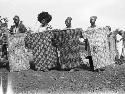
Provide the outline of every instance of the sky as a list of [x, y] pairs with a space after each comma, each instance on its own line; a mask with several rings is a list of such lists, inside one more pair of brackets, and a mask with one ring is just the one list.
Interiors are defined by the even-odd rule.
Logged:
[[65, 19], [68, 17], [72, 17], [72, 28], [83, 28], [83, 30], [90, 26], [89, 20], [90, 16], [96, 16], [98, 17], [96, 23], [99, 26], [106, 26], [108, 25], [112, 27], [112, 29], [119, 28], [124, 29], [125, 25], [125, 21], [124, 23], [125, 17], [125, 0], [0, 0], [0, 15], [3, 17], [8, 17], [9, 21], [9, 26], [13, 24], [13, 18], [15, 15], [19, 15], [20, 18], [27, 27], [29, 27], [33, 28], [37, 25], [39, 25], [39, 22], [37, 21], [37, 17], [40, 12], [45, 11], [50, 12], [48, 13], [52, 15], [52, 20], [50, 23], [54, 29], [55, 28], [60, 29], [65, 28]]

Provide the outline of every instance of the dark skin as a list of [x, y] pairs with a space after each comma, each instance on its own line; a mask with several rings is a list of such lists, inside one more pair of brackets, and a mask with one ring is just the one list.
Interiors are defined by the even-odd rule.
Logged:
[[92, 28], [96, 27], [95, 23], [96, 21], [96, 19], [92, 18], [90, 19], [91, 27]]
[[71, 28], [71, 20], [67, 20], [65, 21], [66, 27], [67, 28]]
[[41, 22], [41, 26], [43, 27], [47, 26], [48, 22], [47, 24], [46, 19], [42, 19]]
[[14, 22], [16, 26], [17, 28], [19, 24], [19, 20], [20, 21], [18, 17], [15, 17]]

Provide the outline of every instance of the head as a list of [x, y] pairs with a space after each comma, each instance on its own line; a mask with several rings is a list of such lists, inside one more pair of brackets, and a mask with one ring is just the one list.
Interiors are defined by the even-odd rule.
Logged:
[[72, 18], [71, 17], [67, 17], [67, 19], [65, 21], [66, 27], [69, 28], [71, 27], [71, 22]]
[[90, 20], [91, 25], [95, 25], [95, 24], [97, 17], [98, 16], [92, 16], [91, 15]]
[[42, 27], [46, 26], [52, 19], [52, 16], [47, 12], [43, 12], [39, 14], [38, 15], [38, 20], [41, 24]]
[[15, 24], [18, 25], [20, 21], [19, 15], [18, 17], [16, 14], [16, 17], [15, 15], [13, 19]]
[[24, 21], [20, 21], [21, 25], [23, 22]]
[[110, 26], [106, 26], [109, 30], [110, 31], [111, 31], [111, 27]]
[[7, 40], [6, 39], [6, 34], [3, 34], [2, 37], [3, 41]]

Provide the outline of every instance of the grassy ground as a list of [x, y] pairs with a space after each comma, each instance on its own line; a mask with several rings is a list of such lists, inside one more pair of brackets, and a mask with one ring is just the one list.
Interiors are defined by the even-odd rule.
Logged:
[[[93, 72], [85, 70], [75, 71], [77, 72], [59, 71], [53, 70], [49, 72], [43, 72], [39, 71], [37, 72], [32, 70], [17, 72], [9, 73], [9, 77], [11, 77], [12, 83], [13, 88], [14, 92], [17, 92], [21, 94], [21, 92], [26, 92], [30, 91], [30, 93], [33, 92], [40, 92], [38, 93], [36, 94], [45, 94], [43, 93], [39, 93], [42, 92], [51, 93], [55, 94], [55, 92], [63, 91], [64, 92], [74, 92], [75, 94], [79, 92], [87, 93], [88, 92], [93, 92], [116, 91], [124, 91], [125, 89], [125, 66], [124, 64], [122, 65], [118, 65], [114, 66], [114, 65], [107, 66], [105, 71], [99, 73], [97, 72]], [[62, 94], [61, 92], [60, 94]]]
[[[106, 67], [105, 71], [101, 72], [93, 72], [85, 70], [75, 71], [77, 72], [59, 71], [54, 70], [47, 72], [35, 71], [31, 70], [18, 72], [9, 72], [7, 77], [9, 77], [9, 81], [12, 81], [11, 84], [13, 91], [18, 94], [124, 94], [125, 86], [125, 64], [121, 64], [123, 65], [111, 65]], [[4, 74], [7, 73], [7, 70], [3, 69], [0, 70], [2, 73], [4, 70]]]

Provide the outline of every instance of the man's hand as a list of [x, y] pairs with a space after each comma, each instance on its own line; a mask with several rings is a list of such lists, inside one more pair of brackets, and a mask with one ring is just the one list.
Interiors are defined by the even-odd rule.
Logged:
[[83, 38], [79, 38], [80, 43], [81, 42], [84, 42], [84, 39]]
[[123, 38], [122, 38], [119, 40], [116, 41], [119, 42], [125, 39]]
[[116, 41], [117, 43], [121, 41], [119, 40]]

